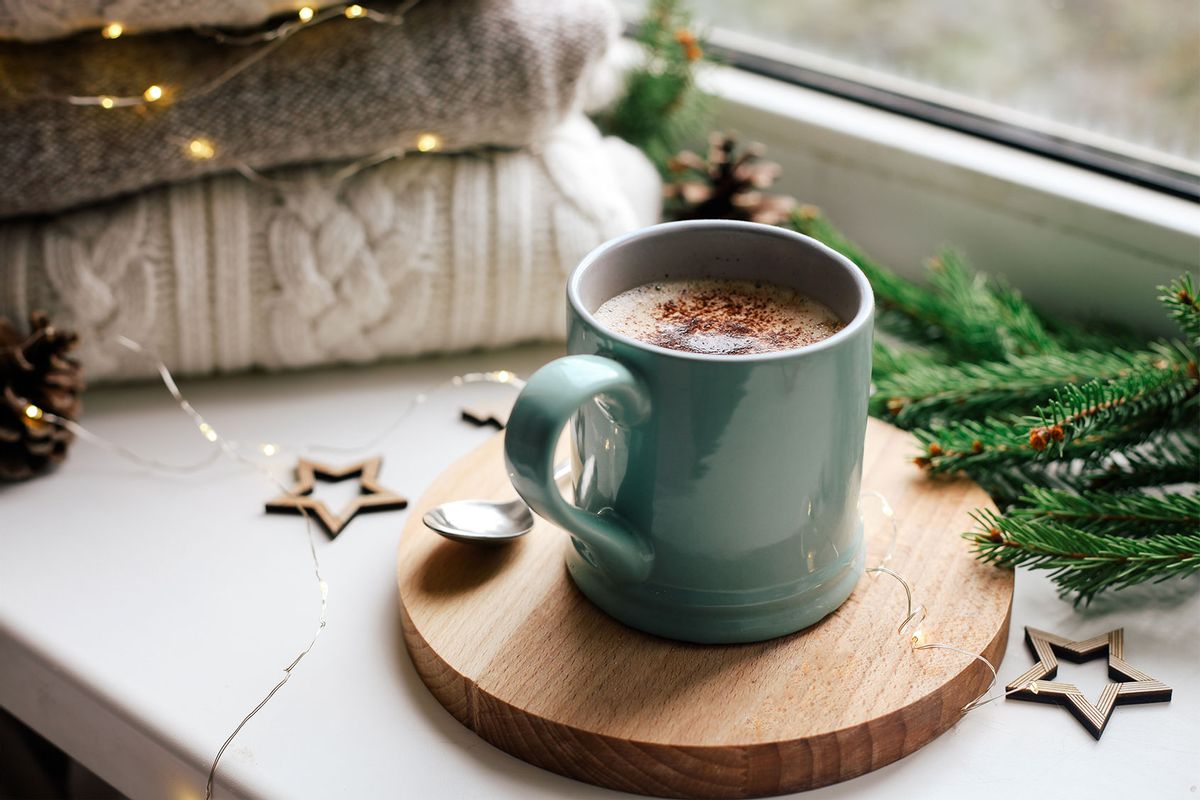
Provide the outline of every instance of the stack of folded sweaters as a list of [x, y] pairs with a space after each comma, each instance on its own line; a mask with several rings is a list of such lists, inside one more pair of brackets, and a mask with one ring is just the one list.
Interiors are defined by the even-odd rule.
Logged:
[[[561, 337], [564, 277], [587, 251], [609, 237], [656, 221], [661, 190], [654, 169], [636, 148], [601, 136], [582, 113], [588, 87], [604, 82], [605, 56], [619, 25], [609, 0], [428, 0], [304, 9], [289, 0], [217, 0], [207, 3], [163, 3], [158, 0], [57, 0], [52, 3], [0, 2], [0, 315], [19, 319], [38, 308], [82, 334], [81, 356], [92, 380], [147, 376], [149, 365], [115, 344], [121, 334], [155, 349], [173, 369], [186, 374], [352, 362]], [[292, 35], [240, 45], [229, 26], [272, 30], [282, 24]], [[157, 86], [155, 101], [107, 107], [95, 98], [134, 96]]]

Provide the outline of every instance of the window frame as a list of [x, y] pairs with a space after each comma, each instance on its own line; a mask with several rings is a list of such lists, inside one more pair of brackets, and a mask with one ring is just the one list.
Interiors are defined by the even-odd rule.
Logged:
[[777, 190], [821, 207], [853, 239], [902, 274], [921, 279], [925, 260], [946, 243], [960, 248], [980, 270], [1004, 276], [1040, 308], [1072, 318], [1113, 320], [1153, 334], [1170, 335], [1175, 331], [1156, 302], [1157, 286], [1200, 264], [1200, 208], [1190, 200], [1073, 163], [844, 97], [724, 64], [704, 68], [698, 83], [718, 98], [713, 126], [767, 146], [768, 157], [784, 166]]
[[909, 118], [924, 121], [1189, 200], [1200, 202], [1200, 174], [1188, 169], [1189, 161], [1125, 142], [933, 88], [834, 59], [810, 54], [798, 49], [761, 40], [755, 36], [717, 28], [708, 32], [707, 53], [718, 61], [747, 72], [849, 100]]

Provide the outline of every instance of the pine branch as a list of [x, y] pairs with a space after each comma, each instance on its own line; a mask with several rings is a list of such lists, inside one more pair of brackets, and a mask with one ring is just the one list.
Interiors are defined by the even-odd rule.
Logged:
[[1110, 352], [1086, 351], [1074, 353], [1054, 352], [1025, 356], [1011, 356], [1002, 361], [979, 363], [964, 362], [956, 366], [912, 364], [906, 370], [886, 370], [877, 381], [877, 390], [872, 399], [872, 412], [906, 428], [946, 421], [948, 417], [978, 416], [1029, 413], [1058, 387], [1085, 382], [1091, 379], [1112, 379], [1147, 366], [1160, 357], [1158, 353], [1117, 350]]
[[1194, 349], [1200, 349], [1200, 301], [1194, 288], [1191, 274], [1186, 273], [1168, 285], [1158, 287], [1163, 294], [1158, 298], [1167, 309], [1168, 313], [1184, 332], [1190, 346]]
[[934, 370], [946, 368], [944, 356], [934, 349], [904, 344], [894, 344], [877, 335], [873, 342], [873, 379], [877, 382], [911, 373], [918, 370]]
[[1006, 356], [1042, 352], [1055, 348], [1053, 343], [1033, 309], [1011, 288], [997, 280], [972, 271], [961, 253], [947, 248], [930, 263], [931, 284], [956, 313], [942, 322], [943, 326], [965, 355], [977, 359], [1000, 359]]
[[694, 73], [697, 65], [703, 60], [704, 44], [692, 31], [690, 18], [682, 9], [680, 0], [653, 0], [638, 26], [634, 37], [643, 48], [643, 61], [627, 73], [624, 93], [610, 109], [596, 116], [596, 123], [605, 134], [619, 137], [640, 148], [665, 175], [670, 157], [689, 141], [701, 138], [709, 117], [712, 99], [696, 86]]
[[1167, 430], [1157, 433], [1138, 448], [1113, 454], [1104, 468], [1092, 470], [1083, 476], [1084, 485], [1093, 489], [1118, 490], [1150, 486], [1163, 486], [1187, 483], [1200, 483], [1200, 435], [1193, 429], [1181, 430]]
[[1058, 348], [1036, 313], [1016, 292], [999, 281], [972, 273], [961, 256], [949, 249], [931, 263], [928, 289], [900, 276], [874, 260], [847, 238], [812, 206], [804, 206], [793, 213], [788, 227], [812, 237], [840, 252], [861, 268], [871, 283], [880, 311], [897, 311], [907, 317], [907, 325], [895, 325], [881, 313], [878, 320], [880, 327], [897, 336], [920, 343], [939, 342], [960, 359], [1001, 359], [1008, 355], [1049, 351]]
[[[925, 339], [937, 337], [936, 329], [949, 311], [945, 303], [926, 288], [898, 275], [888, 268], [876, 262], [860, 248], [848, 239], [822, 215], [821, 210], [813, 206], [802, 206], [793, 213], [786, 227], [814, 238], [844, 255], [861, 269], [868, 279], [874, 291], [877, 305], [882, 310], [896, 310], [912, 321], [920, 323]], [[904, 337], [903, 331], [896, 334]]]
[[[960, 358], [951, 354], [945, 343], [941, 329], [933, 325], [913, 318], [897, 308], [876, 303], [875, 332], [884, 334], [908, 345], [924, 348], [938, 354], [938, 360], [947, 363], [957, 362]], [[878, 302], [879, 296], [877, 291], [876, 296]]]
[[1193, 493], [1163, 493], [1158, 495], [1093, 491], [1081, 493], [1028, 486], [1016, 506], [1008, 510], [1007, 516], [1012, 519], [1058, 521], [1091, 533], [1137, 537], [1166, 534], [1185, 534], [1200, 531], [1200, 495]]
[[1062, 350], [1077, 351], [1138, 350], [1145, 346], [1147, 338], [1118, 323], [1108, 322], [1101, 324], [1080, 324], [1052, 316], [1047, 316], [1042, 319], [1046, 330]]
[[974, 515], [979, 528], [963, 536], [974, 543], [976, 555], [986, 561], [1007, 567], [1024, 566], [1031, 569], [1048, 571], [1063, 593], [1076, 593], [1076, 603], [1089, 601], [1100, 591], [1114, 590], [1149, 581], [1157, 582], [1194, 573], [1200, 569], [1200, 533], [1173, 534], [1136, 538], [1091, 533], [1058, 522], [1017, 519], [984, 510]]
[[1109, 452], [1141, 443], [1154, 432], [1158, 420], [1136, 420], [1124, 426], [1116, 425], [1100, 428], [1062, 443], [1057, 449], [1038, 447], [1031, 443], [1030, 424], [1037, 422], [1036, 417], [989, 418], [933, 425], [913, 432], [925, 451], [913, 461], [932, 475], [965, 471], [978, 481], [984, 482], [988, 472], [1027, 463], [1055, 459], [1069, 462], [1078, 459], [1092, 461]]
[[1081, 459], [1070, 462], [1053, 461], [1047, 462], [1022, 462], [1002, 465], [980, 472], [975, 478], [976, 482], [993, 497], [994, 501], [1005, 511], [1017, 503], [1030, 486], [1073, 492], [1078, 492], [1087, 488], [1083, 480], [1085, 464]]
[[1037, 451], [1063, 447], [1075, 439], [1088, 436], [1089, 432], [1107, 427], [1125, 428], [1149, 424], [1163, 425], [1177, 416], [1182, 406], [1200, 390], [1200, 377], [1194, 357], [1181, 347], [1160, 346], [1155, 348], [1160, 357], [1143, 367], [1111, 380], [1094, 380], [1082, 385], [1068, 385], [1056, 390], [1050, 403], [1036, 410], [1040, 421], [1029, 431], [1030, 443]]
[[992, 292], [997, 299], [999, 307], [998, 319], [1006, 326], [1007, 334], [1014, 340], [1010, 352], [1018, 354], [1046, 352], [1057, 349], [1059, 345], [1033, 306], [1023, 298], [1019, 291], [997, 276], [992, 276], [989, 281]]

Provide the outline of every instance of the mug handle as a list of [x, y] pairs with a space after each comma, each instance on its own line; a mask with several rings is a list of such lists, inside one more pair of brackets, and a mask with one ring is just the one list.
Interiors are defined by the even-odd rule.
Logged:
[[511, 410], [505, 432], [505, 459], [513, 487], [534, 511], [570, 533], [586, 559], [620, 582], [638, 582], [648, 577], [653, 559], [653, 548], [647, 539], [614, 514], [593, 514], [564, 501], [554, 478], [556, 444], [571, 415], [584, 403], [602, 393], [611, 400], [611, 413], [617, 422], [629, 425], [645, 419], [651, 407], [647, 388], [628, 368], [613, 359], [595, 355], [570, 355], [548, 363], [530, 377]]

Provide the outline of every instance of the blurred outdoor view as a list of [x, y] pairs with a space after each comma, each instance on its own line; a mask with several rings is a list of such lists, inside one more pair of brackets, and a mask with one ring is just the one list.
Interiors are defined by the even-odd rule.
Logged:
[[[1088, 132], [1103, 146], [1103, 137], [1132, 146], [1129, 150], [1188, 170], [1200, 172], [1200, 0], [1007, 0], [1000, 2], [948, 0], [690, 0], [697, 19], [718, 39], [721, 28], [777, 45], [762, 54], [785, 61], [790, 47], [800, 62], [804, 54], [822, 56], [989, 104], [990, 115], [1017, 124], [1049, 120], [1052, 133], [1061, 134], [1060, 124]], [[739, 36], [737, 48], [750, 49], [754, 40]]]

